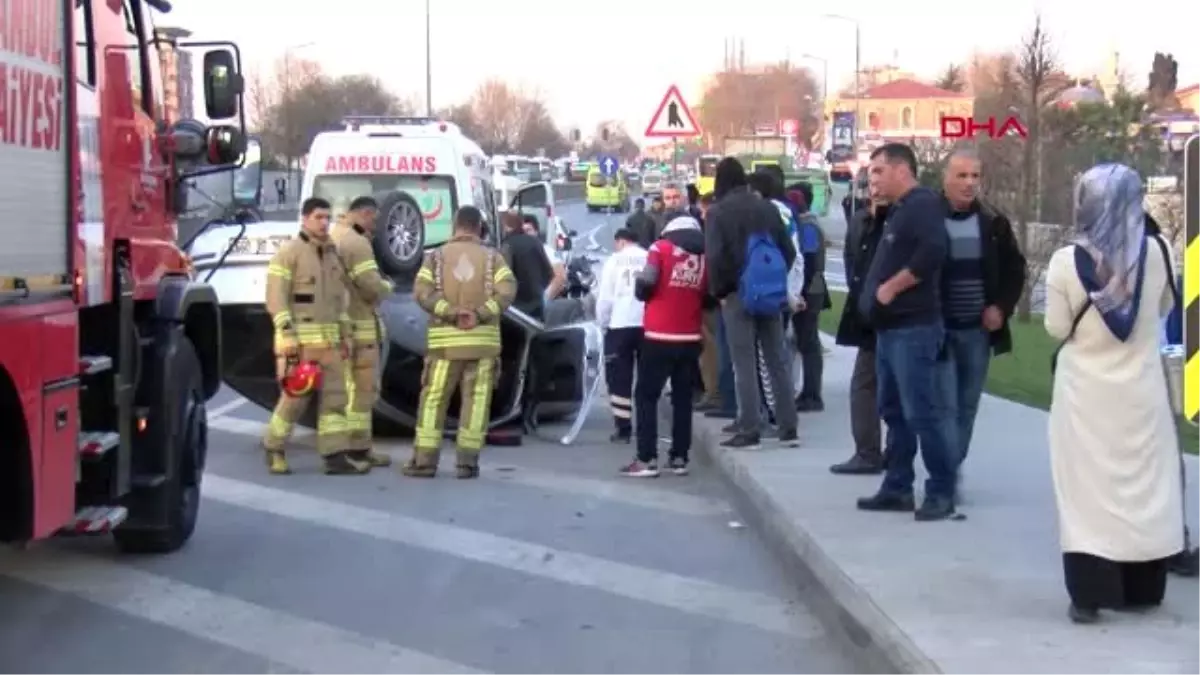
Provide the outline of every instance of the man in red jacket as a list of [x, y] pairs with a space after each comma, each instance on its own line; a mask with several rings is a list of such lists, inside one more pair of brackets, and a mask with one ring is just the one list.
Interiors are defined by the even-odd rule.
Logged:
[[633, 477], [655, 477], [659, 476], [658, 459], [657, 405], [667, 380], [671, 382], [672, 426], [672, 444], [669, 456], [669, 469], [677, 475], [687, 475], [692, 429], [694, 374], [702, 343], [703, 308], [710, 303], [707, 295], [708, 279], [704, 250], [704, 236], [697, 220], [685, 214], [676, 216], [665, 225], [659, 239], [648, 249], [646, 265], [635, 282], [635, 295], [645, 303], [643, 319], [643, 341], [639, 357], [635, 397], [637, 458], [620, 470], [623, 475]]

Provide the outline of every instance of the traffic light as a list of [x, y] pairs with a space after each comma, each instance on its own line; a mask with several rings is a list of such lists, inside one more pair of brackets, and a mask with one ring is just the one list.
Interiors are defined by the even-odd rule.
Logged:
[[579, 129], [572, 129], [570, 133], [570, 137], [571, 141], [577, 143], [581, 141], [581, 133]]
[[604, 142], [608, 142], [610, 137], [609, 131], [606, 127], [601, 130], [601, 137]]

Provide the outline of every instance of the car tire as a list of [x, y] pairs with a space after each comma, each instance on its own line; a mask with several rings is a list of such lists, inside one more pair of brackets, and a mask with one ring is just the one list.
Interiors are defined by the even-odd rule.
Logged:
[[378, 219], [373, 239], [373, 246], [376, 259], [383, 272], [390, 276], [412, 276], [422, 265], [425, 241], [425, 222], [420, 206], [411, 195], [403, 191], [389, 192], [379, 200]]

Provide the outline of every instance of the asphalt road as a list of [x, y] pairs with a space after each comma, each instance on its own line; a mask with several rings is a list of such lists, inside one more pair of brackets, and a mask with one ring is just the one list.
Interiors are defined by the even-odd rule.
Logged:
[[[387, 672], [858, 672], [810, 611], [784, 571], [729, 505], [728, 496], [707, 467], [695, 466], [691, 476], [634, 481], [615, 474], [632, 449], [609, 444], [610, 423], [601, 401], [574, 446], [558, 445], [564, 427], [547, 427], [524, 447], [487, 449], [480, 481], [458, 482], [449, 473], [431, 481], [403, 479], [393, 467], [359, 477], [321, 476], [310, 436], [297, 437], [292, 477], [267, 476], [257, 444], [268, 412], [223, 392], [210, 405], [210, 457], [198, 530], [186, 549], [166, 557], [118, 557], [107, 540], [52, 540], [21, 551], [0, 548], [0, 672]], [[560, 214], [585, 240], [606, 246], [622, 216], [590, 215], [579, 204], [562, 207]], [[411, 450], [408, 440], [390, 440], [377, 446], [401, 463]]]

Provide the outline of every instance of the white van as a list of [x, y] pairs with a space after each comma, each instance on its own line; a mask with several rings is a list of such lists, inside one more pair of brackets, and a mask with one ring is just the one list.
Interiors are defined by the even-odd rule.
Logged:
[[[366, 116], [343, 119], [343, 130], [318, 133], [310, 147], [300, 200], [318, 196], [332, 203], [335, 218], [358, 196], [374, 196], [380, 204], [375, 250], [382, 271], [394, 277], [411, 277], [419, 269], [424, 249], [445, 243], [451, 236], [454, 211], [469, 204], [480, 209], [491, 226], [498, 222], [498, 211], [506, 207], [497, 204], [491, 164], [479, 145], [464, 135], [456, 124], [426, 117]], [[554, 213], [553, 187], [547, 181], [522, 185], [511, 197], [510, 207], [544, 210], [543, 227]], [[489, 227], [491, 240], [495, 241], [495, 227]]]

